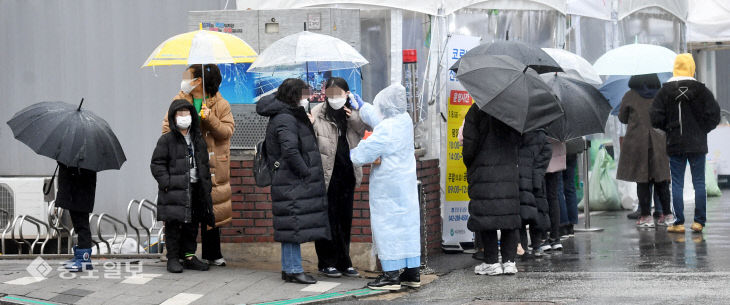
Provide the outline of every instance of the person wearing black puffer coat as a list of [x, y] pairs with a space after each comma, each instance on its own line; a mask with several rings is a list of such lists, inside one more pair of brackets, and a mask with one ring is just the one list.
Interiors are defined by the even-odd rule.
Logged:
[[537, 130], [523, 134], [521, 145], [519, 151], [519, 172], [520, 180], [519, 184], [520, 192], [520, 213], [522, 220], [522, 227], [520, 230], [520, 243], [523, 248], [528, 246], [526, 225], [529, 225], [530, 238], [534, 249], [542, 242], [544, 230], [549, 227], [550, 223], [546, 202], [542, 201], [540, 203], [545, 205], [538, 209], [538, 198], [544, 198], [544, 196], [540, 197], [545, 191], [543, 187], [545, 172], [551, 157], [551, 148], [548, 144], [546, 134], [544, 130]]
[[291, 78], [285, 80], [279, 87], [276, 94], [263, 97], [256, 105], [256, 110], [259, 115], [270, 117], [265, 142], [270, 168], [275, 169], [272, 177], [271, 192], [273, 215], [274, 239], [282, 244], [282, 279], [288, 282], [295, 282], [303, 284], [314, 284], [317, 280], [303, 272], [300, 248], [301, 243], [320, 240], [331, 240], [326, 190], [321, 158], [311, 119], [299, 103], [308, 97], [309, 86], [302, 80]]
[[[171, 132], [161, 135], [153, 153], [150, 167], [152, 174], [158, 183], [157, 220], [165, 222], [165, 228], [167, 255], [167, 270], [172, 273], [181, 273], [183, 268], [195, 270], [206, 271], [210, 268], [194, 256], [197, 248], [196, 239], [200, 223], [215, 226], [215, 222], [212, 206], [211, 192], [212, 184], [206, 143], [201, 135], [200, 121], [193, 105], [185, 100], [179, 99], [173, 101], [168, 111], [168, 116]], [[183, 258], [183, 265], [179, 263]]]
[[[485, 263], [475, 267], [475, 273], [483, 275], [516, 274], [515, 259], [517, 248], [518, 230], [521, 226], [518, 153], [521, 142], [521, 134], [507, 125], [479, 109], [474, 103], [466, 114], [463, 132], [464, 139], [463, 148], [463, 160], [467, 168], [468, 192], [470, 199], [468, 210], [470, 214], [467, 224], [468, 229], [474, 232], [480, 232], [485, 250]], [[501, 230], [501, 243], [502, 265], [498, 260], [498, 243], [497, 230]]]

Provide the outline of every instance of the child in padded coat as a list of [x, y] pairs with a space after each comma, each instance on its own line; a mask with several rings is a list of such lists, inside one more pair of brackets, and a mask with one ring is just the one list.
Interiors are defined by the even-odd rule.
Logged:
[[172, 102], [168, 112], [171, 132], [162, 135], [158, 141], [151, 160], [151, 171], [159, 186], [157, 205], [157, 220], [165, 222], [167, 257], [167, 270], [172, 273], [181, 273], [183, 268], [195, 270], [207, 271], [209, 267], [195, 257], [197, 245], [196, 240], [198, 229], [201, 223], [216, 226], [212, 209], [211, 189], [212, 187], [207, 147], [200, 130], [200, 121], [193, 105], [185, 100], [178, 99]]

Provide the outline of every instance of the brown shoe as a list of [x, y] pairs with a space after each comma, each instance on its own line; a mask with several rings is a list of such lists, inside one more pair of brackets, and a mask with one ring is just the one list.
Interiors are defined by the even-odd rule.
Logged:
[[703, 230], [704, 226], [699, 223], [695, 222], [694, 222], [691, 227], [692, 231], [696, 233], [701, 233]]
[[667, 232], [674, 233], [683, 233], [685, 232], [685, 228], [683, 224], [678, 224], [680, 225], [672, 225], [667, 228]]

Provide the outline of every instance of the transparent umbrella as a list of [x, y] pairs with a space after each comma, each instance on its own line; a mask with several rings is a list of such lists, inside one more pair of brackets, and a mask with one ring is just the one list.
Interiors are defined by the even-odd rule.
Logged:
[[305, 71], [327, 71], [359, 68], [369, 62], [356, 50], [346, 42], [331, 36], [304, 31], [280, 39], [272, 44], [262, 52], [249, 68], [247, 72], [272, 73], [278, 72]]
[[597, 85], [603, 84], [600, 76], [589, 62], [582, 57], [574, 53], [562, 49], [552, 48], [541, 48], [562, 67], [565, 72], [566, 76], [580, 80], [590, 84]]
[[597, 60], [593, 66], [598, 73], [602, 75], [638, 75], [655, 73], [670, 72], [673, 70], [673, 64], [677, 54], [671, 50], [661, 46], [646, 44], [630, 44], [608, 51]]

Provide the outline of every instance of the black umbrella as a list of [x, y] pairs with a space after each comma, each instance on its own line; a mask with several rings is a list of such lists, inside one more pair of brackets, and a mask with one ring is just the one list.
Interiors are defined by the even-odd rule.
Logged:
[[449, 69], [458, 72], [459, 66], [462, 59], [473, 56], [488, 55], [506, 55], [512, 57], [523, 64], [526, 65], [541, 74], [551, 72], [562, 72], [563, 70], [557, 62], [543, 50], [518, 41], [495, 41], [497, 42], [482, 44], [470, 50]]
[[62, 102], [42, 102], [30, 106], [15, 114], [8, 123], [16, 139], [27, 145], [38, 154], [51, 158], [67, 166], [88, 169], [96, 172], [111, 169], [119, 169], [126, 160], [123, 150], [117, 138], [107, 122], [95, 114], [78, 106]]
[[608, 100], [593, 86], [584, 82], [555, 74], [546, 74], [541, 76], [558, 97], [565, 112], [564, 116], [548, 126], [547, 131], [549, 136], [559, 140], [564, 141], [596, 133], [603, 133], [605, 125], [612, 108]]
[[470, 94], [480, 109], [522, 133], [537, 129], [545, 126], [563, 115], [563, 111], [557, 99], [548, 86], [535, 71], [509, 56], [498, 55], [494, 56], [463, 57], [459, 70], [456, 76], [460, 82]]

